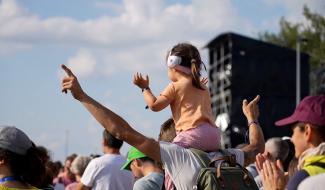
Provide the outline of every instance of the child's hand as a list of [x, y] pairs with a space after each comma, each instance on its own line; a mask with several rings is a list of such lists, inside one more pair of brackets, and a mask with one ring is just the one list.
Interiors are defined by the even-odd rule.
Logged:
[[149, 86], [149, 79], [148, 75], [146, 75], [146, 79], [143, 78], [141, 74], [142, 73], [136, 73], [133, 78], [133, 83], [138, 86], [138, 87], [142, 89], [150, 87]]
[[205, 85], [207, 85], [208, 81], [208, 78], [207, 77], [203, 77], [201, 80], [201, 83]]

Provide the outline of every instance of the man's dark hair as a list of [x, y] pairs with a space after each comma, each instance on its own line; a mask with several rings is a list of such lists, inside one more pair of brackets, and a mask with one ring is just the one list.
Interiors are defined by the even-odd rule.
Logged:
[[143, 157], [141, 158], [137, 158], [143, 162], [150, 162], [154, 164], [156, 164], [156, 162], [152, 159], [148, 157]]
[[107, 146], [112, 148], [119, 149], [120, 149], [123, 144], [123, 141], [116, 138], [106, 130], [104, 130], [103, 133], [103, 138]]
[[141, 157], [143, 158], [138, 158], [138, 161], [139, 159], [142, 163], [146, 163], [145, 162], [153, 164], [157, 167], [161, 169], [163, 169], [162, 164], [158, 162], [157, 162], [154, 160], [148, 157]]
[[72, 164], [73, 160], [77, 157], [77, 154], [74, 153], [72, 154], [68, 156], [67, 155], [66, 161], [70, 161]]
[[160, 132], [158, 139], [160, 141], [172, 142], [176, 135], [176, 133], [174, 121], [172, 118], [170, 118], [167, 120], [161, 125]]

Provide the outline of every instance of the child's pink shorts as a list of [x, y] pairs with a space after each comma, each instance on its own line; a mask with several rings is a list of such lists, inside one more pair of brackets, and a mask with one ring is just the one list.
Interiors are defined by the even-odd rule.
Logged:
[[220, 128], [213, 125], [209, 123], [203, 123], [197, 127], [185, 131], [177, 132], [177, 136], [174, 138], [173, 143], [174, 143], [185, 148], [193, 148], [208, 152], [215, 151], [216, 151], [220, 148], [221, 132]]

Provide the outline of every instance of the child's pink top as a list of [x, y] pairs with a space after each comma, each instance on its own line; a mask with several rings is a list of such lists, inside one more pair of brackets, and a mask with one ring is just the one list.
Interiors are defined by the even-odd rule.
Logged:
[[182, 80], [175, 82], [171, 82], [161, 94], [171, 101], [170, 105], [176, 130], [178, 132], [194, 128], [198, 126], [203, 123], [210, 123], [211, 125], [215, 125], [214, 123], [215, 119], [212, 113], [211, 106], [211, 100], [210, 96], [209, 91], [204, 85], [205, 89], [204, 91], [193, 86], [191, 80]]

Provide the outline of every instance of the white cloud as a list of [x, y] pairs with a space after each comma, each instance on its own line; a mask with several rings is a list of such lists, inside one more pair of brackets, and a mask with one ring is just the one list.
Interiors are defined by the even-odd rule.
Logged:
[[0, 22], [4, 20], [4, 19], [8, 19], [20, 16], [23, 16], [25, 12], [25, 10], [17, 4], [15, 0], [4, 0], [0, 1], [1, 4], [0, 9]]
[[[55, 17], [41, 18], [25, 9], [13, 0], [1, 0], [0, 5], [0, 47], [1, 53], [10, 53], [28, 48], [36, 47], [40, 45], [62, 46], [74, 48], [84, 47], [88, 49], [82, 49], [69, 59], [68, 64], [78, 75], [88, 76], [94, 73], [95, 65], [98, 73], [109, 76], [125, 71], [133, 73], [137, 71], [153, 74], [162, 73], [164, 68], [163, 61], [166, 51], [173, 45], [181, 41], [190, 41], [200, 48], [219, 33], [229, 31], [241, 31], [242, 34], [255, 35], [262, 29], [254, 26], [252, 22], [240, 16], [230, 0], [194, 0], [185, 4], [167, 4], [162, 0], [125, 0], [120, 3], [114, 3], [107, 1], [95, 1], [93, 5], [115, 11], [114, 16], [105, 15], [100, 17], [84, 20], [79, 20], [69, 17]], [[302, 6], [306, 3], [311, 9], [324, 8], [320, 0], [311, 1], [305, 0], [263, 0], [271, 6], [278, 5], [284, 6], [288, 13], [288, 18], [301, 19]], [[264, 20], [261, 27], [278, 26], [278, 20], [271, 18], [275, 20]], [[95, 53], [90, 53], [90, 49]]]
[[[165, 52], [173, 45], [181, 41], [190, 41], [199, 47], [203, 46], [216, 35], [221, 32], [235, 30], [239, 30], [245, 34], [254, 34], [254, 28], [251, 22], [240, 17], [230, 0], [217, 1], [213, 0], [194, 0], [186, 4], [167, 4], [162, 0], [125, 0], [119, 4], [105, 4], [109, 7], [113, 8], [116, 12], [116, 16], [104, 16], [92, 19], [84, 20], [78, 20], [68, 17], [54, 17], [42, 18], [21, 8], [14, 0], [1, 0], [0, 9], [4, 11], [0, 16], [0, 48], [5, 44], [11, 44], [10, 49], [13, 51], [18, 48], [15, 44], [25, 45], [27, 47], [36, 47], [40, 45], [62, 46], [76, 48], [82, 47], [91, 48], [97, 54], [92, 54], [87, 50], [80, 50], [74, 57], [70, 58], [68, 65], [78, 74], [85, 76], [92, 75], [96, 62], [100, 72], [105, 75], [112, 75], [117, 73], [117, 71], [125, 70], [133, 72], [139, 71], [154, 72], [161, 72], [163, 67]], [[97, 5], [104, 2], [96, 1]]]
[[[0, 32], [0, 40], [17, 41], [28, 43], [74, 44], [77, 45], [84, 44], [109, 47], [118, 46], [129, 46], [141, 44], [160, 42], [166, 39], [191, 39], [191, 37], [213, 33], [234, 27], [238, 24], [242, 23], [232, 7], [230, 1], [198, 0], [194, 0], [192, 4], [184, 5], [178, 4], [166, 6], [163, 0], [155, 0], [150, 2], [143, 0], [127, 0], [123, 1], [123, 10], [118, 16], [105, 16], [94, 19], [79, 21], [72, 18], [62, 17], [51, 17], [46, 19], [42, 19], [37, 16], [30, 14], [21, 14], [21, 10], [14, 0], [1, 0], [0, 9], [4, 12], [0, 16], [0, 26], [2, 29]], [[11, 19], [6, 19], [9, 14]], [[212, 9], [216, 11], [208, 11]]]
[[85, 49], [80, 49], [74, 57], [69, 58], [67, 65], [78, 77], [85, 77], [90, 75], [94, 72], [96, 63], [96, 61], [94, 57], [89, 50]]

